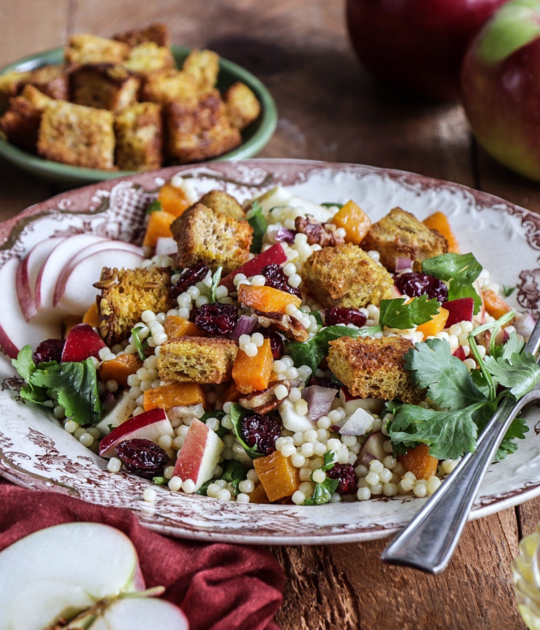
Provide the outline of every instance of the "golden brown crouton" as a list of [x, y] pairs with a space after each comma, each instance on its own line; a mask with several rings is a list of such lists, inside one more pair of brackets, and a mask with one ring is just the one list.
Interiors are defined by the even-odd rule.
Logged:
[[244, 84], [240, 82], [235, 82], [227, 91], [224, 96], [227, 115], [232, 126], [238, 129], [242, 130], [254, 121], [259, 116], [261, 109], [260, 103], [254, 93]]
[[301, 273], [306, 287], [314, 298], [324, 307], [348, 307], [361, 308], [371, 303], [377, 305], [383, 299], [390, 299], [393, 282], [392, 278], [388, 272], [365, 252], [357, 246], [349, 243], [330, 247], [324, 247], [320, 250], [313, 252], [303, 265]]
[[181, 163], [188, 163], [200, 161], [218, 156], [231, 150], [242, 143], [242, 138], [239, 131], [231, 126], [226, 116], [225, 107], [218, 92], [215, 90], [202, 96], [195, 102], [172, 102], [167, 104], [164, 109], [166, 130], [168, 139], [167, 150], [170, 157]]
[[142, 89], [142, 99], [145, 101], [154, 102], [163, 105], [172, 101], [181, 102], [190, 102], [196, 99], [198, 93], [196, 81], [189, 74], [175, 70], [169, 70], [171, 71], [155, 73], [147, 77]]
[[27, 84], [35, 87], [42, 93], [53, 99], [60, 100], [69, 100], [69, 84], [67, 71], [65, 65], [45, 65], [32, 71], [29, 80]]
[[0, 114], [8, 109], [10, 98], [17, 96], [24, 85], [30, 80], [31, 74], [30, 72], [10, 72], [0, 76]]
[[202, 384], [218, 384], [230, 380], [234, 361], [238, 351], [238, 347], [234, 341], [220, 338], [183, 337], [164, 343], [161, 347], [157, 365], [158, 373], [161, 380], [169, 382], [173, 381], [182, 382], [194, 382]]
[[5, 136], [9, 142], [27, 151], [34, 153], [36, 150], [39, 126], [42, 118], [42, 111], [34, 106], [32, 103], [22, 96], [19, 96], [11, 99], [9, 108], [0, 119], [0, 130]]
[[411, 259], [417, 269], [422, 260], [446, 253], [448, 249], [448, 244], [445, 238], [437, 231], [429, 228], [421, 222], [412, 214], [397, 207], [390, 211], [387, 215], [377, 222], [372, 224], [369, 231], [361, 243], [361, 247], [366, 251], [375, 250], [380, 253], [380, 261], [389, 271], [394, 271], [398, 257]]
[[30, 84], [28, 84], [23, 89], [20, 96], [21, 96], [31, 103], [38, 109], [43, 112], [49, 105], [55, 102], [54, 99], [48, 96], [43, 93], [37, 88]]
[[223, 213], [207, 207], [201, 203], [197, 203], [186, 211], [172, 223], [171, 230], [178, 243], [177, 265], [181, 268], [190, 267], [198, 262], [204, 262], [214, 271], [218, 266], [223, 266], [223, 276], [248, 261], [253, 232], [253, 229], [246, 220], [237, 220]]
[[140, 80], [120, 64], [88, 64], [80, 66], [72, 72], [70, 77], [72, 102], [80, 105], [117, 112], [121, 111], [136, 101]]
[[162, 162], [162, 123], [159, 105], [152, 103], [136, 103], [125, 109], [115, 117], [116, 149], [116, 164], [120, 170], [130, 170], [139, 171], [159, 168]]
[[165, 47], [161, 47], [152, 42], [147, 42], [139, 45], [131, 49], [129, 56], [124, 65], [129, 70], [142, 76], [148, 75], [154, 72], [165, 71], [175, 67], [174, 59], [169, 49]]
[[207, 50], [195, 50], [190, 52], [183, 65], [183, 71], [194, 78], [201, 93], [207, 92], [213, 89], [217, 81], [219, 70], [219, 57], [217, 53]]
[[330, 348], [327, 360], [329, 368], [338, 379], [346, 385], [352, 395], [363, 398], [373, 398], [387, 400], [398, 400], [408, 403], [417, 404], [425, 398], [424, 393], [413, 385], [404, 366], [404, 358], [406, 354], [413, 346], [412, 342], [400, 336], [378, 338], [359, 338], [343, 337], [330, 342]]
[[37, 148], [39, 155], [47, 159], [83, 167], [107, 170], [114, 170], [114, 148], [115, 142], [113, 126], [113, 114], [107, 111], [90, 108], [61, 101], [55, 101], [44, 112], [39, 130]]
[[135, 47], [148, 42], [152, 42], [161, 47], [170, 47], [170, 36], [168, 28], [164, 23], [155, 23], [145, 28], [132, 30], [113, 36], [114, 40], [122, 42], [126, 44], [131, 48]]
[[67, 62], [71, 64], [110, 63], [122, 63], [128, 56], [130, 48], [124, 43], [104, 38], [89, 34], [78, 34], [70, 37], [69, 43], [65, 51], [65, 57]]
[[235, 198], [223, 191], [219, 190], [212, 190], [204, 195], [198, 202], [217, 212], [221, 212], [235, 219], [246, 219], [246, 214], [242, 207]]
[[172, 308], [172, 300], [169, 295], [171, 270], [167, 268], [161, 268], [152, 270], [144, 269], [119, 269], [103, 268], [100, 281], [93, 286], [101, 290], [101, 295], [97, 299], [97, 306], [100, 319], [100, 324], [99, 328], [101, 336], [107, 345], [111, 346], [129, 337], [133, 326], [140, 321], [143, 311], [150, 310], [156, 313], [161, 312], [166, 312]]

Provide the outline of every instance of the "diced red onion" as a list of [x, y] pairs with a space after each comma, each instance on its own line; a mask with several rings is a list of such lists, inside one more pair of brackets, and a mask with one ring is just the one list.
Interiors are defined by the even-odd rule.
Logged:
[[115, 406], [116, 402], [114, 395], [110, 392], [108, 392], [104, 399], [103, 398], [102, 404], [105, 410], [109, 411]]
[[247, 334], [247, 335], [251, 334], [257, 324], [257, 318], [253, 316], [242, 315], [238, 320], [230, 336], [231, 339], [238, 341], [241, 335]]
[[337, 393], [337, 390], [323, 387], [316, 385], [312, 385], [303, 390], [302, 395], [308, 404], [308, 412], [307, 416], [309, 420], [313, 422], [324, 416], [330, 411], [332, 403]]
[[532, 314], [529, 313], [516, 318], [513, 324], [516, 330], [516, 332], [526, 338], [530, 337], [534, 328], [536, 321]]
[[411, 259], [403, 257], [398, 257], [395, 264], [395, 271], [398, 272], [404, 271], [412, 268], [413, 263]]
[[294, 243], [296, 232], [293, 230], [284, 227], [280, 227], [274, 234], [275, 241], [280, 242], [285, 242], [290, 244]]

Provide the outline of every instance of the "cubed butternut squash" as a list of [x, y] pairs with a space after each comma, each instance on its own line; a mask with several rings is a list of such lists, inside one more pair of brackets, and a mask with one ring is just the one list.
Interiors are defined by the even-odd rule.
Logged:
[[120, 386], [127, 387], [128, 385], [127, 379], [132, 374], [134, 374], [144, 365], [137, 355], [128, 354], [124, 354], [102, 363], [99, 369], [100, 376], [103, 381], [113, 380], [117, 381]]
[[147, 247], [155, 247], [157, 243], [158, 238], [165, 237], [173, 237], [170, 228], [176, 217], [169, 213], [162, 211], [155, 211], [150, 213], [145, 235], [143, 245]]
[[349, 200], [336, 214], [332, 221], [338, 228], [342, 228], [346, 231], [345, 242], [349, 242], [354, 244], [359, 245], [368, 232], [371, 226], [371, 220], [363, 210], [353, 201]]
[[253, 357], [249, 357], [243, 350], [239, 350], [234, 363], [232, 371], [232, 376], [237, 389], [243, 394], [247, 394], [267, 389], [272, 371], [273, 361], [270, 340], [265, 338], [264, 342], [258, 349], [257, 355]]
[[178, 218], [191, 204], [184, 191], [180, 188], [175, 187], [170, 183], [166, 183], [160, 190], [157, 198], [161, 205], [162, 210]]
[[234, 381], [231, 381], [228, 385], [223, 394], [223, 398], [224, 402], [237, 402], [242, 395], [240, 391], [238, 390]]
[[258, 458], [254, 460], [254, 466], [269, 501], [274, 502], [280, 499], [291, 496], [298, 488], [300, 484], [299, 474], [298, 469], [293, 466], [290, 458], [284, 457], [278, 450], [270, 455]]
[[277, 312], [285, 314], [288, 305], [293, 305], [298, 308], [301, 304], [301, 299], [291, 294], [271, 287], [263, 286], [258, 286], [240, 285], [238, 292], [238, 299], [241, 303], [263, 312]]
[[83, 317], [82, 322], [88, 324], [94, 328], [98, 328], [100, 323], [100, 319], [99, 314], [97, 308], [97, 302], [94, 302], [87, 311]]
[[498, 319], [513, 309], [497, 294], [491, 290], [483, 291], [483, 298], [485, 309], [488, 313], [490, 315], [496, 319]]
[[452, 230], [447, 217], [443, 212], [437, 211], [422, 222], [431, 229], [437, 230], [442, 236], [444, 236], [448, 243], [448, 253], [460, 253], [459, 244]]
[[199, 330], [196, 325], [188, 320], [178, 316], [171, 315], [167, 317], [164, 325], [164, 329], [169, 339], [187, 336], [205, 336], [203, 332]]
[[262, 484], [263, 483], [258, 483], [255, 487], [253, 491], [249, 495], [250, 499], [250, 503], [266, 504], [270, 503], [270, 502]]
[[431, 336], [435, 336], [439, 333], [444, 329], [449, 316], [449, 311], [441, 307], [439, 310], [438, 314], [433, 317], [430, 321], [425, 323], [418, 326], [416, 330], [423, 333], [425, 339], [426, 338]]
[[412, 449], [408, 449], [407, 453], [398, 455], [398, 459], [408, 471], [413, 473], [417, 479], [427, 479], [436, 474], [438, 463], [438, 459], [429, 454], [429, 446], [421, 444]]
[[143, 396], [143, 404], [145, 411], [147, 411], [158, 408], [167, 411], [172, 408], [178, 406], [188, 406], [195, 405], [200, 403], [204, 406], [206, 402], [205, 390], [201, 384], [190, 382], [173, 383], [155, 388], [146, 390]]

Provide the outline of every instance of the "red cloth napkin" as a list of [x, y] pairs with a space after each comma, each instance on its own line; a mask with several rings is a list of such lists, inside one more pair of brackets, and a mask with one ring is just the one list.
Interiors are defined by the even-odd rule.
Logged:
[[31, 532], [55, 525], [70, 522], [97, 522], [115, 527], [129, 536], [138, 552], [142, 571], [148, 588], [160, 585], [167, 588], [163, 598], [180, 606], [188, 617], [191, 630], [280, 630], [272, 620], [281, 603], [284, 576], [279, 565], [272, 555], [261, 548], [218, 543], [208, 544], [165, 537], [142, 527], [131, 511], [94, 505], [56, 493], [38, 492], [0, 483], [0, 551]]

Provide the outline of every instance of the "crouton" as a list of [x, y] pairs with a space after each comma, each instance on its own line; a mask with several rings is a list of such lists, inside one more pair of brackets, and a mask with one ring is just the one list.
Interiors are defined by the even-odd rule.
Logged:
[[448, 252], [448, 244], [445, 238], [437, 231], [429, 228], [421, 222], [412, 214], [396, 207], [380, 220], [372, 225], [361, 243], [361, 247], [366, 251], [375, 250], [380, 253], [380, 261], [389, 271], [394, 271], [398, 257], [408, 258], [413, 261], [415, 269], [419, 268], [421, 261]]
[[32, 85], [45, 95], [53, 99], [60, 100], [69, 100], [69, 84], [67, 71], [65, 65], [46, 65], [31, 71], [29, 80], [26, 84]]
[[424, 399], [424, 392], [416, 388], [411, 381], [404, 365], [404, 358], [406, 354], [413, 346], [412, 342], [400, 336], [378, 338], [360, 338], [342, 337], [329, 343], [330, 348], [327, 360], [329, 368], [338, 379], [345, 384], [352, 395], [363, 398], [373, 398], [387, 400], [398, 400], [416, 405]]
[[164, 105], [172, 101], [180, 102], [190, 102], [196, 99], [198, 91], [196, 82], [191, 75], [175, 70], [166, 71], [152, 74], [146, 78], [141, 92], [142, 96], [142, 100], [157, 103]]
[[55, 103], [55, 99], [48, 96], [43, 93], [37, 88], [31, 84], [27, 84], [23, 89], [20, 96], [24, 98], [42, 112], [51, 104]]
[[5, 136], [9, 142], [27, 151], [34, 153], [36, 150], [39, 126], [42, 118], [42, 111], [37, 108], [30, 102], [22, 96], [19, 96], [11, 99], [9, 108], [0, 119], [0, 130]]
[[70, 78], [72, 102], [80, 105], [117, 112], [122, 110], [136, 101], [140, 80], [122, 66], [117, 64], [102, 63], [104, 64], [86, 64], [79, 67], [72, 72]]
[[261, 109], [260, 103], [254, 93], [244, 84], [240, 82], [236, 82], [227, 90], [224, 96], [227, 116], [232, 126], [241, 130], [256, 120], [260, 113]]
[[30, 80], [31, 74], [30, 72], [10, 72], [0, 76], [0, 113], [2, 113], [8, 109], [10, 99], [18, 95], [24, 85]]
[[120, 170], [138, 171], [155, 169], [159, 168], [162, 162], [162, 126], [160, 106], [153, 103], [136, 103], [125, 109], [115, 117], [116, 151], [116, 164]]
[[312, 253], [302, 267], [302, 275], [305, 286], [313, 297], [324, 307], [347, 307], [362, 308], [371, 303], [377, 305], [383, 299], [390, 299], [392, 295], [393, 280], [391, 276], [382, 266], [377, 263], [365, 252], [357, 246], [348, 243], [330, 247], [326, 247]]
[[129, 55], [130, 48], [124, 43], [104, 38], [89, 34], [78, 34], [70, 37], [68, 45], [65, 50], [65, 57], [67, 62], [71, 64], [110, 63], [122, 63]]
[[217, 81], [219, 70], [219, 57], [217, 53], [207, 50], [195, 50], [191, 51], [183, 64], [183, 71], [194, 78], [201, 93], [207, 92], [213, 89]]
[[129, 56], [124, 65], [129, 70], [142, 76], [148, 75], [154, 72], [165, 71], [175, 67], [174, 59], [169, 49], [165, 47], [161, 47], [152, 42], [147, 42], [139, 45], [131, 49]]
[[166, 130], [168, 139], [167, 146], [168, 155], [173, 159], [181, 163], [188, 163], [200, 161], [215, 157], [231, 150], [243, 142], [239, 131], [231, 126], [226, 116], [225, 107], [218, 91], [214, 90], [202, 96], [196, 102], [172, 102], [167, 104], [164, 109]]
[[172, 223], [171, 230], [178, 243], [177, 263], [179, 268], [190, 267], [198, 262], [204, 262], [213, 270], [222, 265], [224, 276], [243, 264], [248, 260], [253, 233], [253, 229], [246, 220], [237, 220], [223, 213], [207, 207], [201, 203], [197, 203], [186, 211]]
[[217, 212], [221, 212], [235, 219], [245, 219], [246, 215], [242, 207], [235, 198], [223, 191], [217, 190], [213, 190], [204, 195], [198, 202]]
[[168, 27], [162, 23], [155, 23], [145, 28], [132, 30], [113, 36], [113, 40], [125, 43], [131, 48], [135, 47], [148, 42], [152, 42], [161, 47], [169, 47], [171, 42]]
[[114, 170], [114, 148], [115, 142], [113, 126], [113, 114], [107, 111], [90, 108], [61, 101], [55, 101], [44, 112], [39, 130], [37, 148], [39, 155], [47, 159], [83, 167], [107, 170]]
[[157, 364], [158, 374], [160, 379], [167, 382], [195, 382], [201, 384], [218, 384], [231, 380], [232, 368], [239, 348], [234, 341], [220, 338], [183, 337], [164, 343], [161, 347]]
[[172, 308], [172, 300], [169, 294], [171, 273], [170, 268], [160, 268], [152, 270], [144, 269], [113, 269], [105, 267], [102, 272], [100, 281], [95, 284], [96, 288], [101, 289], [101, 294], [97, 299], [97, 307], [100, 319], [99, 329], [101, 336], [107, 345], [111, 346], [129, 337], [133, 326], [141, 320], [142, 313], [146, 310], [150, 310], [156, 313], [161, 312], [166, 312]]

